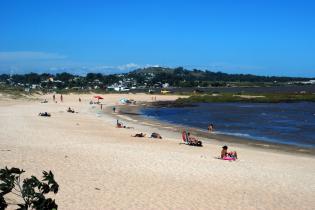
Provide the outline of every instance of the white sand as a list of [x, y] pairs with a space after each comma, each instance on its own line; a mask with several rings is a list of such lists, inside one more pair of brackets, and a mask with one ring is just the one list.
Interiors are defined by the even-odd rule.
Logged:
[[[170, 131], [161, 131], [164, 140], [152, 140], [148, 138], [134, 138], [129, 135], [142, 131], [148, 134], [158, 130], [147, 125], [140, 125], [134, 122], [135, 129], [115, 129], [116, 120], [109, 115], [100, 114], [100, 106], [88, 104], [92, 95], [81, 95], [82, 102], [78, 103], [78, 95], [64, 95], [64, 102], [54, 104], [51, 95], [41, 97], [49, 99], [49, 103], [43, 104], [36, 101], [11, 101], [0, 99], [0, 167], [20, 167], [27, 171], [26, 175], [34, 174], [40, 176], [42, 170], [52, 170], [57, 181], [60, 185], [60, 190], [55, 198], [60, 209], [278, 209], [315, 209], [315, 157], [283, 153], [276, 153], [272, 151], [242, 146], [235, 146], [231, 149], [239, 151], [240, 160], [231, 162], [215, 159], [219, 154], [222, 143], [213, 142], [206, 144], [201, 148], [180, 145], [181, 135]], [[134, 95], [113, 95], [104, 95], [104, 106], [114, 105], [121, 97], [133, 98], [138, 101], [151, 100], [151, 95], [140, 94]], [[38, 117], [37, 113], [47, 111], [53, 114], [51, 118]], [[71, 114], [64, 111], [70, 106], [80, 113]], [[177, 96], [157, 96], [157, 100], [164, 99], [173, 99]]]

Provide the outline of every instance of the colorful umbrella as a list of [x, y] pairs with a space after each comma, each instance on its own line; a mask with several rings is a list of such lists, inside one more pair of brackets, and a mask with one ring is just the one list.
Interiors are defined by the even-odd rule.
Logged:
[[101, 99], [103, 99], [103, 97], [99, 96], [95, 96], [93, 97], [98, 99], [98, 101]]

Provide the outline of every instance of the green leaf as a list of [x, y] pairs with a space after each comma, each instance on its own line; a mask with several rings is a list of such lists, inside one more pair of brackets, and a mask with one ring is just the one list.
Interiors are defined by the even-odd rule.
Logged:
[[0, 197], [0, 209], [5, 209], [8, 205], [5, 200], [3, 196], [1, 194]]

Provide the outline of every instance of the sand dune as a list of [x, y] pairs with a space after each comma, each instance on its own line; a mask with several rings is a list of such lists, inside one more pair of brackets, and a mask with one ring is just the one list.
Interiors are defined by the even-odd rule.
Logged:
[[[48, 104], [43, 104], [38, 101], [16, 101], [0, 100], [0, 166], [19, 167], [27, 171], [26, 175], [34, 174], [39, 176], [42, 170], [52, 170], [57, 181], [60, 185], [60, 191], [55, 198], [60, 209], [278, 209], [315, 209], [315, 160], [313, 156], [305, 156], [248, 147], [241, 145], [236, 145], [232, 148], [238, 151], [240, 158], [237, 162], [222, 161], [215, 158], [220, 152], [221, 143], [214, 141], [206, 144], [201, 148], [186, 146], [178, 143], [182, 140], [179, 133], [162, 130], [163, 140], [153, 140], [149, 138], [134, 138], [130, 135], [140, 132], [150, 133], [158, 129], [135, 121], [130, 122], [134, 129], [121, 129], [115, 128], [116, 119], [110, 114], [104, 114], [99, 105], [89, 105], [92, 95], [64, 95], [64, 103], [52, 103], [52, 95], [40, 96], [49, 100]], [[140, 101], [150, 101], [152, 96], [143, 94], [131, 95], [111, 94], [104, 97], [103, 108], [114, 105], [123, 97]], [[52, 118], [37, 117], [38, 112], [51, 112]], [[178, 96], [162, 96], [158, 95], [157, 100], [172, 100]], [[65, 111], [70, 106], [79, 112], [74, 114]], [[83, 102], [77, 101], [80, 96]]]

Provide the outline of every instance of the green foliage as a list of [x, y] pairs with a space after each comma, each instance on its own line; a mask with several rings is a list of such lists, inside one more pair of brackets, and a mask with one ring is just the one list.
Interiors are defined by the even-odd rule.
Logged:
[[[259, 76], [248, 74], [229, 74], [221, 72], [203, 71], [195, 69], [191, 70], [184, 69], [183, 67], [172, 68], [162, 67], [149, 67], [147, 68], [138, 69], [128, 73], [118, 74], [104, 75], [100, 73], [89, 73], [85, 76], [72, 75], [72, 74], [65, 72], [54, 75], [48, 74], [47, 73], [41, 74], [31, 73], [23, 75], [18, 74], [9, 76], [4, 74], [0, 75], [0, 83], [16, 86], [28, 87], [33, 84], [38, 84], [44, 89], [50, 89], [59, 90], [68, 88], [71, 89], [88, 89], [96, 86], [101, 89], [106, 89], [106, 87], [111, 85], [120, 81], [126, 86], [130, 87], [134, 85], [146, 87], [162, 87], [162, 84], [168, 83], [170, 86], [177, 87], [207, 87], [236, 86], [277, 86], [288, 82], [307, 81], [312, 78], [286, 77], [264, 76]], [[53, 80], [49, 80], [49, 78], [53, 78]], [[300, 85], [304, 85], [302, 82]]]
[[315, 94], [297, 94], [287, 93], [283, 94], [277, 93], [273, 94], [267, 93], [269, 94], [262, 94], [258, 96], [257, 95], [250, 97], [241, 97], [241, 96], [228, 93], [223, 93], [225, 94], [211, 95], [195, 95], [191, 96], [188, 98], [180, 98], [176, 100], [176, 103], [205, 103], [226, 102], [243, 102], [264, 103], [272, 103], [289, 102], [308, 101], [315, 102]]
[[4, 196], [10, 193], [22, 198], [23, 202], [16, 204], [19, 208], [16, 210], [25, 210], [29, 209], [44, 210], [48, 210], [57, 209], [58, 207], [54, 199], [44, 197], [51, 192], [55, 194], [58, 192], [59, 186], [55, 180], [52, 172], [50, 170], [49, 172], [43, 171], [43, 177], [42, 181], [38, 180], [35, 176], [31, 176], [31, 178], [25, 178], [21, 184], [21, 176], [25, 171], [17, 168], [13, 168], [9, 169], [6, 166], [4, 169], [0, 169], [0, 210], [4, 209], [8, 207], [8, 204], [5, 200]]
[[23, 97], [25, 93], [23, 88], [19, 87], [13, 87], [6, 85], [1, 85], [0, 83], [0, 92], [5, 94], [9, 96], [14, 99], [17, 99]]

